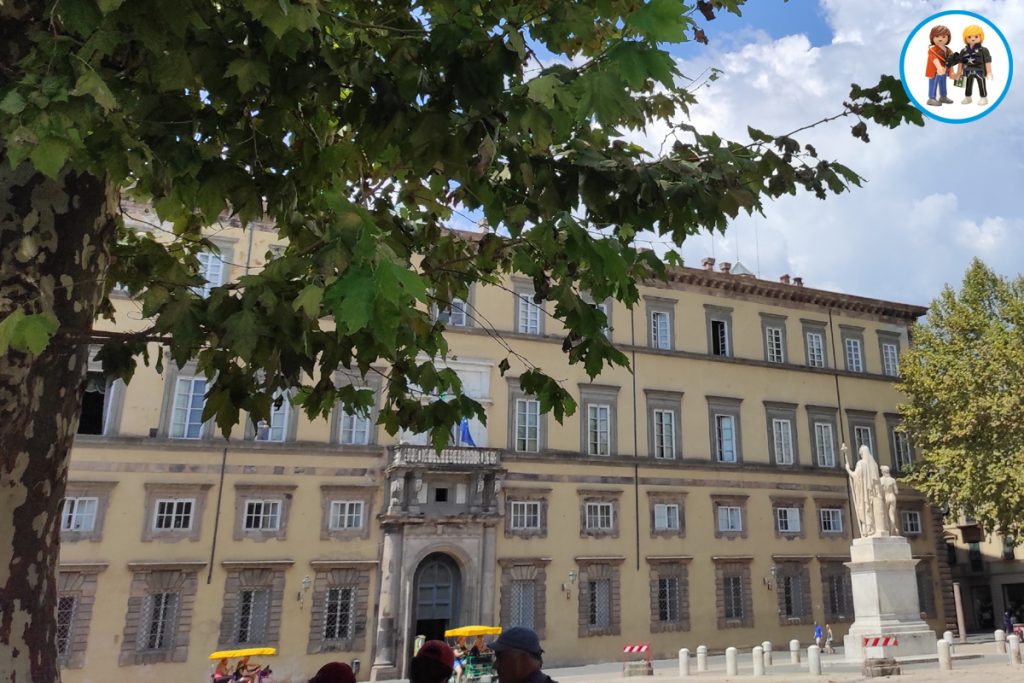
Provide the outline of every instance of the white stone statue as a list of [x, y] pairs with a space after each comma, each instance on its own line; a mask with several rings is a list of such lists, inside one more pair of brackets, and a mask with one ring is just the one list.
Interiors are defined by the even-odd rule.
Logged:
[[392, 479], [390, 489], [390, 502], [389, 507], [392, 509], [400, 508], [404, 485], [403, 479], [397, 476]]
[[848, 451], [845, 443], [841, 449], [846, 469], [849, 475], [855, 509], [861, 537], [884, 536], [889, 535], [887, 522], [885, 518], [884, 504], [879, 467], [869, 448], [863, 444], [859, 449], [859, 458], [854, 469], [850, 468], [847, 456]]
[[888, 466], [880, 466], [881, 471], [880, 484], [883, 500], [883, 504], [889, 535], [896, 536], [901, 534], [897, 525], [897, 505], [896, 507], [897, 496], [899, 492], [896, 480], [892, 477]]

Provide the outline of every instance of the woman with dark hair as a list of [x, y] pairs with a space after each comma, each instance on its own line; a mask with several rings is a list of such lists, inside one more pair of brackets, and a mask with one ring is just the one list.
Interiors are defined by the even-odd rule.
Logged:
[[356, 683], [356, 678], [351, 668], [348, 664], [341, 662], [331, 662], [323, 666], [314, 677], [310, 679], [309, 683]]

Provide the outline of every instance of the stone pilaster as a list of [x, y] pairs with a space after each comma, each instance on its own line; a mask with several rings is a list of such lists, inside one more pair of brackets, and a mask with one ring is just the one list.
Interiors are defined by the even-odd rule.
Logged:
[[397, 640], [399, 627], [401, 562], [403, 539], [401, 527], [384, 524], [383, 529], [384, 535], [381, 560], [381, 583], [376, 638], [376, 652], [370, 674], [370, 681], [394, 679], [398, 677], [397, 664]]

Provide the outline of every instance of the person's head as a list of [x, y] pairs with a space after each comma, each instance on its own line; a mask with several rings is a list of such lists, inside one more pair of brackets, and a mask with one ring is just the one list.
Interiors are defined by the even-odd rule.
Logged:
[[323, 665], [309, 683], [356, 683], [356, 678], [351, 668], [348, 664], [341, 662], [332, 662]]
[[503, 683], [521, 683], [531, 674], [541, 668], [543, 651], [536, 633], [531, 629], [524, 627], [514, 627], [505, 631], [495, 640], [489, 644], [494, 653], [494, 668], [498, 675], [499, 679]]
[[951, 41], [951, 32], [945, 25], [935, 25], [930, 31], [929, 38], [931, 44], [941, 47], [948, 45]]
[[474, 646], [481, 650], [485, 648], [485, 643], [483, 635], [477, 635], [474, 642]]
[[890, 467], [885, 465], [881, 465], [880, 469], [882, 476], [888, 476], [890, 472]]
[[971, 46], [981, 44], [984, 40], [984, 31], [979, 25], [973, 24], [966, 27], [963, 31], [963, 39], [966, 44]]
[[436, 640], [426, 641], [410, 662], [410, 683], [446, 683], [453, 672], [455, 656], [453, 651], [446, 643]]

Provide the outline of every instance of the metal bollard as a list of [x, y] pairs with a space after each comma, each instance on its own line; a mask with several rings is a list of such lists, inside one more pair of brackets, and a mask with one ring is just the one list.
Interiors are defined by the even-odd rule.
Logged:
[[702, 645], [697, 648], [696, 660], [697, 662], [697, 672], [699, 673], [708, 671], [707, 656], [707, 646]]
[[1010, 635], [1007, 639], [1008, 648], [1010, 663], [1012, 665], [1021, 664], [1021, 650], [1020, 639], [1015, 635]]
[[791, 664], [800, 664], [800, 644], [798, 639], [794, 639], [789, 642], [790, 654], [790, 658]]
[[808, 655], [809, 673], [813, 675], [821, 675], [822, 671], [820, 652], [820, 648], [816, 645], [812, 645], [808, 647]]
[[681, 648], [678, 652], [679, 664], [679, 677], [686, 677], [690, 675], [689, 649], [685, 648]]
[[753, 677], [763, 677], [765, 674], [765, 659], [766, 653], [761, 646], [755, 646], [752, 651]]
[[1000, 654], [1004, 654], [1007, 652], [1006, 645], [1006, 631], [999, 629], [994, 632], [996, 648], [996, 652]]
[[726, 676], [733, 676], [737, 675], [737, 649], [734, 647], [728, 647], [725, 652], [726, 672]]
[[764, 641], [761, 645], [763, 651], [764, 663], [765, 668], [767, 669], [773, 664], [772, 653], [772, 643], [769, 641]]
[[950, 650], [950, 644], [946, 639], [937, 640], [937, 647], [938, 661], [940, 669], [948, 671], [952, 669], [952, 662]]

